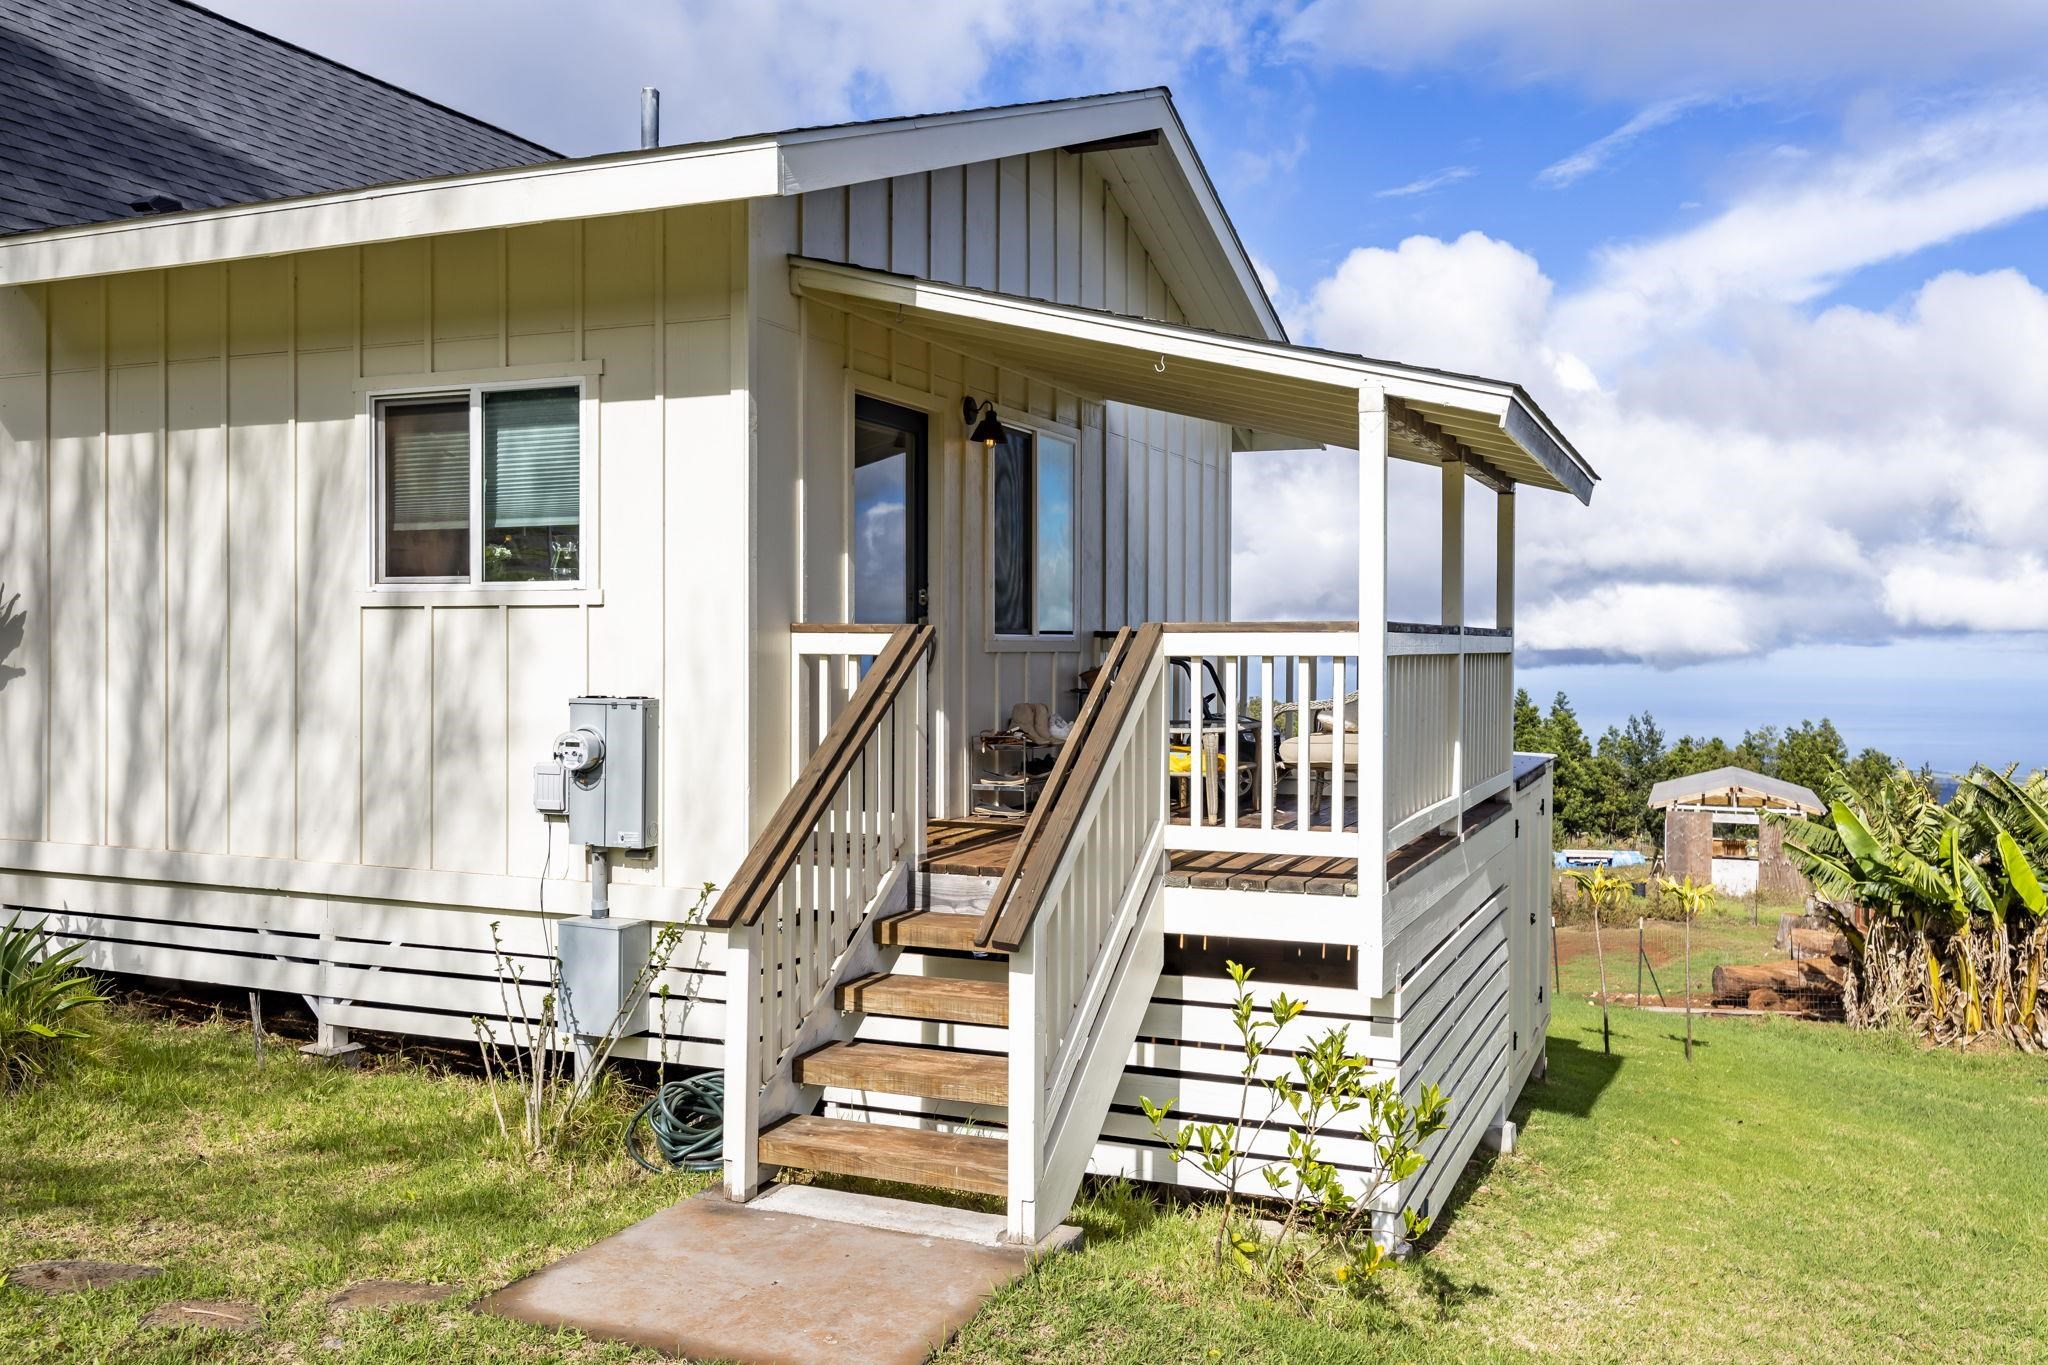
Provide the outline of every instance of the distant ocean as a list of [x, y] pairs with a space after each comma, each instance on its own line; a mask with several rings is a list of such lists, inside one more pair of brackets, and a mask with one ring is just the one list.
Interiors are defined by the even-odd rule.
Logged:
[[1720, 737], [1735, 744], [1745, 729], [1829, 718], [1843, 734], [1852, 752], [1872, 745], [1918, 768], [1924, 764], [1946, 775], [1963, 773], [1979, 762], [1998, 767], [2017, 762], [2023, 771], [2048, 766], [2048, 643], [2036, 637], [1960, 637], [1876, 646], [1809, 646], [1761, 658], [1661, 670], [1635, 665], [1530, 666], [1517, 658], [1517, 682], [1542, 706], [1561, 688], [1569, 697], [1590, 736], [1647, 708], [1670, 740], [1685, 734]]

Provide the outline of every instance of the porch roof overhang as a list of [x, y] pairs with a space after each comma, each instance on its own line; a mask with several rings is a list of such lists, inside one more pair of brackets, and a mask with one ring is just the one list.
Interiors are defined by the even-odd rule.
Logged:
[[1503, 492], [1518, 484], [1564, 492], [1589, 503], [1597, 474], [1517, 384], [1053, 303], [802, 257], [791, 257], [791, 284], [798, 293], [1081, 394], [1253, 429], [1259, 448], [1358, 445], [1360, 389], [1379, 384], [1388, 399], [1388, 454], [1429, 464], [1463, 460], [1478, 479]]

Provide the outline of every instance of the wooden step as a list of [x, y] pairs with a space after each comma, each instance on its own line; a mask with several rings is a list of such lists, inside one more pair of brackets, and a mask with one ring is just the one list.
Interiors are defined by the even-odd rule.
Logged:
[[886, 1043], [855, 1041], [829, 1044], [798, 1059], [796, 1070], [799, 1083], [913, 1097], [999, 1105], [1007, 1103], [1008, 1058], [1000, 1055]]
[[968, 980], [918, 975], [876, 974], [839, 987], [838, 1008], [900, 1018], [998, 1026], [1007, 1025], [1008, 982]]
[[937, 1132], [816, 1116], [794, 1116], [762, 1132], [758, 1146], [760, 1160], [766, 1164], [1000, 1196], [1007, 1192], [1008, 1143], [999, 1138]]
[[982, 921], [982, 915], [920, 910], [881, 919], [876, 925], [877, 943], [890, 946], [958, 951], [989, 951], [975, 949], [975, 939]]

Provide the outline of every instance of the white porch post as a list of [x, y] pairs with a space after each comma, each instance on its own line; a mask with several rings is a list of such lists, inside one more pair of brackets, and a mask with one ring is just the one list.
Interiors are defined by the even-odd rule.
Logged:
[[1387, 450], [1388, 430], [1384, 388], [1369, 382], [1359, 389], [1358, 608], [1359, 661], [1357, 811], [1360, 909], [1360, 988], [1378, 995], [1383, 974], [1381, 945], [1385, 894], [1387, 746], [1386, 566]]
[[[1462, 627], [1465, 621], [1465, 470], [1462, 460], [1450, 459], [1441, 465], [1441, 623], [1448, 627]], [[1448, 704], [1452, 720], [1448, 791], [1462, 795], [1466, 788], [1464, 771], [1466, 659], [1462, 638], [1451, 660]], [[1443, 825], [1454, 834], [1462, 824], [1463, 806], [1462, 798]]]
[[1442, 463], [1442, 590], [1441, 623], [1447, 626], [1462, 626], [1465, 621], [1465, 473], [1462, 461], [1451, 460]]
[[1511, 491], [1498, 494], [1496, 502], [1496, 594], [1495, 627], [1508, 631], [1513, 628], [1515, 588], [1515, 496]]
[[728, 998], [723, 1055], [724, 1087], [723, 1139], [724, 1183], [727, 1197], [737, 1203], [751, 1200], [760, 1190], [766, 1176], [760, 1164], [758, 1148], [761, 1123], [761, 1087], [758, 1080], [760, 1066], [761, 1006], [758, 977], [764, 943], [760, 924], [728, 928], [724, 965]]

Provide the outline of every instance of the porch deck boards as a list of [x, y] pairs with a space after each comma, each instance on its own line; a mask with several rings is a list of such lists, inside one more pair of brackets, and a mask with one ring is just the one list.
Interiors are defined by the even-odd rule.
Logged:
[[[1357, 861], [1353, 858], [1284, 854], [1230, 853], [1196, 850], [1172, 850], [1165, 882], [1167, 886], [1335, 896], [1357, 896]], [[926, 871], [999, 878], [1023, 835], [1022, 820], [946, 819], [928, 824]], [[1467, 811], [1458, 836], [1434, 830], [1387, 855], [1387, 879], [1391, 886], [1507, 812], [1511, 803], [1499, 796]], [[1293, 810], [1275, 810], [1275, 828], [1293, 828]], [[1258, 828], [1257, 811], [1240, 816], [1240, 827]], [[1327, 825], [1326, 813], [1312, 823]]]

